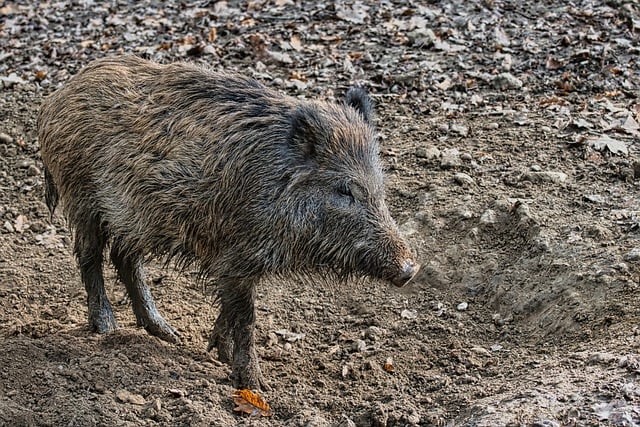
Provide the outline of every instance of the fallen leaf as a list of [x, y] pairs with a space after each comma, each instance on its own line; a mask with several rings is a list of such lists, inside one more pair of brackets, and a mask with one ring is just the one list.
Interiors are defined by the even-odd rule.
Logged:
[[213, 42], [216, 41], [217, 37], [217, 29], [214, 27], [212, 27], [209, 32], [208, 35], [208, 40], [209, 42]]
[[268, 403], [256, 393], [253, 392], [247, 389], [235, 390], [232, 396], [234, 402], [237, 406], [233, 410], [237, 412], [243, 412], [248, 414], [251, 416], [262, 416], [267, 417], [272, 415], [272, 412]]
[[385, 371], [391, 373], [395, 371], [395, 368], [393, 364], [393, 360], [392, 357], [388, 357], [383, 367]]
[[369, 7], [359, 1], [356, 1], [351, 4], [347, 4], [346, 2], [336, 2], [335, 5], [336, 12], [336, 16], [342, 20], [356, 24], [363, 24], [368, 17], [367, 11]]
[[627, 146], [625, 142], [614, 139], [606, 135], [595, 137], [588, 140], [588, 144], [596, 150], [601, 151], [608, 149], [611, 153], [616, 154], [628, 154], [628, 150]]
[[301, 42], [300, 37], [294, 34], [294, 35], [291, 36], [289, 43], [292, 48], [297, 51], [301, 51], [302, 50], [302, 46]]
[[546, 68], [550, 70], [556, 70], [563, 67], [565, 65], [563, 62], [552, 57], [548, 57], [546, 61]]

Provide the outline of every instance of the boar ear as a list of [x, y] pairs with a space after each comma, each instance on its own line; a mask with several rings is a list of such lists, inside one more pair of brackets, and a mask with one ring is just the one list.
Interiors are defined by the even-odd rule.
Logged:
[[294, 109], [292, 113], [291, 120], [290, 143], [296, 149], [307, 159], [311, 159], [315, 157], [318, 145], [324, 143], [328, 138], [328, 124], [316, 107], [311, 105], [303, 105]]
[[353, 108], [360, 113], [367, 123], [372, 124], [373, 120], [373, 103], [370, 97], [364, 89], [360, 87], [351, 87], [347, 92], [345, 98], [345, 104]]

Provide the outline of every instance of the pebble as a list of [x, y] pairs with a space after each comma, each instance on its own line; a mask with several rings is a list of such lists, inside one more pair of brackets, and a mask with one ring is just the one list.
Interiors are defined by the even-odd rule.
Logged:
[[497, 221], [497, 215], [495, 211], [491, 209], [486, 209], [482, 214], [479, 220], [480, 224], [485, 225], [491, 225], [496, 223]]
[[514, 76], [510, 73], [501, 73], [494, 77], [492, 82], [495, 88], [499, 90], [514, 89], [519, 89], [523, 87], [523, 82]]
[[496, 130], [500, 127], [498, 123], [496, 122], [492, 122], [487, 125], [487, 129], [492, 130]]
[[534, 183], [538, 183], [547, 182], [559, 184], [564, 183], [568, 179], [568, 175], [562, 172], [550, 171], [542, 171], [538, 172], [528, 172], [523, 175], [522, 180], [527, 180]]
[[460, 152], [456, 148], [447, 149], [442, 151], [441, 156], [441, 160], [440, 167], [443, 169], [447, 169], [455, 167], [461, 165]]
[[27, 175], [32, 176], [39, 176], [41, 173], [40, 169], [36, 166], [32, 164], [27, 169]]
[[116, 392], [116, 396], [121, 402], [126, 403], [130, 403], [136, 405], [144, 405], [146, 402], [143, 396], [138, 394], [134, 394], [126, 390], [122, 389]]
[[466, 126], [459, 124], [455, 123], [451, 125], [451, 131], [460, 135], [464, 137], [468, 136], [469, 128]]
[[465, 173], [456, 173], [454, 176], [454, 181], [458, 184], [464, 187], [466, 187], [474, 185], [475, 183], [474, 179], [469, 175]]
[[16, 73], [12, 73], [8, 75], [10, 76], [4, 77], [5, 76], [0, 76], [0, 81], [2, 81], [4, 89], [5, 88], [10, 88], [16, 84], [22, 84], [26, 82], [22, 78], [18, 77]]
[[635, 262], [640, 261], [640, 248], [633, 248], [624, 256], [624, 260], [628, 262]]
[[9, 135], [5, 133], [0, 132], [0, 143], [5, 144], [9, 144], [13, 143], [13, 138]]
[[431, 160], [435, 159], [439, 157], [441, 153], [439, 149], [434, 146], [430, 145], [426, 145], [428, 146], [417, 148], [415, 153], [416, 157]]
[[366, 350], [367, 349], [367, 345], [365, 341], [360, 339], [356, 339], [352, 344], [352, 347], [353, 351], [357, 352], [361, 352]]
[[401, 313], [401, 317], [407, 319], [413, 319], [417, 318], [417, 311], [415, 310], [404, 309]]
[[464, 161], [469, 161], [473, 160], [473, 157], [468, 153], [463, 153], [460, 155], [460, 159]]
[[364, 334], [365, 338], [366, 338], [374, 342], [379, 340], [383, 334], [383, 332], [381, 328], [375, 326], [371, 326], [366, 329]]
[[462, 302], [458, 304], [456, 308], [459, 311], [466, 311], [468, 307], [468, 303], [466, 302]]
[[16, 232], [13, 226], [9, 221], [5, 221], [4, 224], [4, 228], [10, 233]]

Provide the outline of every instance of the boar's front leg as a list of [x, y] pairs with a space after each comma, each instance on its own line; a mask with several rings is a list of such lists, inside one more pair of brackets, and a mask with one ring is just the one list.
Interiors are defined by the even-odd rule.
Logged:
[[111, 259], [116, 268], [120, 281], [124, 283], [131, 301], [133, 310], [137, 320], [137, 325], [145, 328], [147, 332], [167, 342], [178, 343], [180, 340], [177, 332], [160, 314], [157, 309], [148, 286], [146, 282], [144, 269], [140, 260], [136, 254], [120, 249], [114, 245], [111, 251]]
[[216, 345], [219, 352], [219, 357], [225, 358], [231, 348], [232, 380], [236, 388], [269, 389], [262, 376], [255, 347], [255, 306], [257, 277], [234, 277], [224, 276], [219, 279], [218, 294], [221, 307], [221, 312], [214, 329], [215, 338], [212, 334], [212, 339], [217, 339]]
[[229, 318], [228, 307], [223, 305], [222, 305], [213, 330], [210, 336], [207, 351], [210, 351], [215, 348], [217, 349], [219, 361], [231, 365], [233, 356], [233, 344], [231, 334], [231, 329], [227, 322]]

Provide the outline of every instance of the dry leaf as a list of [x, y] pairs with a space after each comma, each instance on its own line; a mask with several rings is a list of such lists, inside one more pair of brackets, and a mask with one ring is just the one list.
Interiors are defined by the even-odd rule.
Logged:
[[297, 51], [301, 51], [302, 50], [302, 46], [301, 42], [300, 37], [296, 35], [292, 35], [290, 40], [289, 43], [292, 48]]
[[550, 70], [556, 70], [562, 68], [565, 64], [561, 61], [554, 58], [550, 56], [550, 57], [547, 58], [546, 63], [546, 68]]
[[393, 359], [390, 357], [388, 357], [383, 367], [385, 371], [391, 373], [395, 371], [395, 368], [393, 364]]
[[238, 406], [232, 409], [237, 412], [243, 412], [248, 414], [251, 416], [262, 416], [267, 417], [272, 415], [272, 412], [268, 403], [257, 394], [247, 389], [243, 389], [241, 390], [236, 390], [232, 395], [234, 403]]
[[214, 27], [212, 27], [209, 32], [208, 35], [208, 40], [209, 42], [213, 42], [216, 41], [217, 37], [217, 29]]
[[599, 151], [603, 151], [607, 149], [614, 154], [628, 154], [628, 150], [627, 146], [625, 142], [614, 139], [606, 135], [602, 135], [602, 136], [590, 138], [588, 142], [590, 146]]

